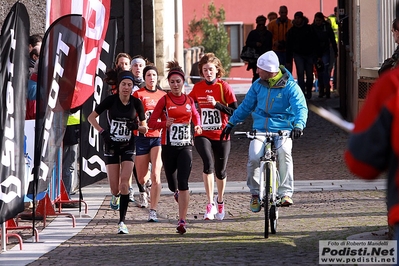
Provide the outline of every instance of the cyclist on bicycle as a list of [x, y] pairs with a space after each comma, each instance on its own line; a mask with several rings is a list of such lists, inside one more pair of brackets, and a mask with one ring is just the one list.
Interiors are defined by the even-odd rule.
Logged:
[[[260, 56], [257, 61], [257, 71], [260, 77], [251, 86], [243, 101], [231, 116], [227, 125], [223, 130], [221, 135], [221, 139], [226, 138], [230, 135], [231, 130], [236, 124], [244, 121], [250, 113], [252, 114], [253, 122], [253, 130], [260, 132], [268, 132], [291, 131], [291, 138], [283, 137], [279, 137], [275, 139], [275, 144], [277, 148], [278, 158], [279, 182], [278, 194], [281, 199], [281, 205], [288, 206], [293, 204], [292, 198], [294, 187], [292, 151], [292, 138], [297, 139], [302, 135], [302, 132], [306, 125], [308, 110], [305, 98], [301, 89], [294, 80], [290, 72], [279, 64], [278, 56], [273, 51], [269, 51]], [[259, 173], [260, 157], [263, 155], [264, 145], [262, 141], [252, 140], [249, 147], [249, 151], [247, 167], [247, 184], [252, 195], [250, 206], [251, 211], [255, 212], [259, 212], [261, 208], [259, 196]]]

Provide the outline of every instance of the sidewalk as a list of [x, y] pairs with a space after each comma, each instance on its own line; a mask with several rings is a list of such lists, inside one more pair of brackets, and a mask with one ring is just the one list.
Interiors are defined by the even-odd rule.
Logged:
[[[55, 218], [45, 229], [40, 232], [40, 243], [35, 243], [32, 238], [24, 242], [22, 251], [18, 245], [7, 251], [0, 254], [0, 265], [27, 265], [37, 260], [42, 256], [51, 251], [69, 239], [79, 234], [86, 235], [91, 233], [89, 232], [95, 228], [87, 225], [95, 219], [102, 219], [99, 210], [105, 207], [109, 209], [109, 195], [106, 200], [109, 190], [108, 184], [94, 184], [82, 189], [83, 196], [89, 207], [89, 214], [78, 213], [78, 209], [64, 209], [65, 212], [69, 212], [75, 215], [76, 219], [76, 227], [72, 229], [72, 223], [70, 218], [62, 217]], [[367, 182], [360, 180], [341, 180], [327, 181], [323, 180], [305, 181], [295, 181], [295, 187], [296, 192], [311, 192], [334, 191], [360, 191], [367, 190], [378, 191], [384, 194], [385, 188], [385, 180], [380, 179], [372, 182]], [[244, 182], [227, 182], [226, 198], [230, 197], [241, 196], [248, 198], [249, 190]], [[191, 198], [196, 195], [204, 194], [203, 183], [198, 182], [194, 183], [190, 183]], [[162, 195], [171, 199], [171, 193], [167, 188], [167, 184], [163, 184]], [[129, 207], [128, 213], [137, 211], [146, 209], [133, 208]], [[192, 234], [195, 228], [188, 232]], [[40, 263], [36, 265], [48, 265]], [[161, 225], [164, 222], [161, 222], [157, 225]], [[75, 265], [73, 264], [63, 264], [64, 265]], [[66, 262], [69, 259], [65, 258]]]

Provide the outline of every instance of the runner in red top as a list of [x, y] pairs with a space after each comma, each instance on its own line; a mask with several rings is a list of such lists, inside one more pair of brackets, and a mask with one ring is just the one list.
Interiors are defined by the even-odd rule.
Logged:
[[171, 91], [159, 100], [148, 122], [151, 129], [163, 129], [162, 136], [162, 151], [161, 155], [165, 173], [168, 182], [168, 186], [171, 191], [175, 193], [175, 198], [179, 205], [179, 218], [178, 225], [176, 229], [178, 233], [183, 234], [186, 232], [186, 218], [189, 201], [189, 193], [188, 180], [191, 172], [192, 160], [192, 142], [191, 123], [193, 122], [195, 131], [198, 135], [202, 133], [200, 118], [192, 98], [182, 93], [185, 79], [185, 75], [178, 63], [174, 61], [170, 61], [167, 66], [169, 69], [168, 80]]
[[[221, 79], [225, 72], [219, 59], [212, 53], [207, 53], [201, 59], [199, 63], [200, 75], [206, 79], [195, 84], [189, 95], [196, 102], [200, 112], [203, 132], [200, 134], [195, 134], [195, 146], [197, 151], [201, 157], [203, 162], [203, 179], [208, 202], [204, 216], [204, 220], [212, 220], [215, 216], [219, 220], [223, 220], [225, 215], [224, 202], [223, 198], [226, 184], [226, 168], [231, 145], [229, 140], [220, 140], [220, 134], [228, 122], [229, 117], [237, 107], [237, 100], [229, 84]], [[214, 175], [216, 175], [216, 181], [218, 194], [214, 199]]]
[[[161, 152], [161, 129], [151, 129], [150, 127], [147, 133], [143, 134], [138, 131], [134, 131], [135, 135], [136, 153], [135, 162], [139, 183], [143, 185], [149, 180], [145, 180], [147, 176], [150, 162], [152, 163], [150, 178], [151, 181], [150, 198], [149, 222], [158, 222], [156, 211], [161, 191], [161, 171], [162, 167]], [[164, 91], [157, 88], [158, 76], [158, 72], [156, 66], [146, 66], [143, 71], [143, 74], [146, 86], [138, 90], [133, 93], [133, 96], [141, 100], [143, 104], [146, 120], [148, 121], [159, 99], [163, 97], [166, 93]]]

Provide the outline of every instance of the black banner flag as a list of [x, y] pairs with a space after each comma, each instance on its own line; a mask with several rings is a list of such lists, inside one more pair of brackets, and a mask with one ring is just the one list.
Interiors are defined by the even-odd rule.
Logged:
[[1, 30], [0, 45], [0, 57], [1, 61], [0, 68], [0, 139], [1, 137], [0, 146], [1, 150], [0, 159], [0, 224], [14, 217], [24, 209], [25, 179], [24, 134], [26, 91], [28, 80], [28, 67], [29, 63], [28, 46], [28, 40], [30, 28], [29, 16], [25, 6], [21, 3], [17, 2], [11, 9], [5, 20]]
[[83, 48], [86, 22], [81, 15], [67, 15], [58, 19], [52, 23], [44, 35], [39, 59], [39, 63], [36, 102], [35, 143], [34, 166], [34, 176], [33, 187], [31, 182], [29, 188], [29, 194], [41, 193], [47, 191], [52, 180], [58, 183], [61, 176], [60, 171], [57, 169], [61, 152], [61, 147], [73, 96], [75, 89], [79, 65], [79, 61]]
[[[117, 24], [116, 19], [110, 19], [108, 28], [105, 40], [102, 49], [96, 75], [94, 93], [82, 106], [81, 131], [80, 153], [82, 158], [81, 176], [81, 185], [82, 187], [96, 182], [107, 177], [104, 158], [102, 150], [102, 139], [99, 134], [90, 124], [87, 120], [87, 118], [100, 102], [109, 95], [110, 87], [102, 80], [104, 79], [106, 70], [112, 66], [114, 60], [117, 36]], [[100, 116], [100, 124], [106, 124], [106, 116]]]

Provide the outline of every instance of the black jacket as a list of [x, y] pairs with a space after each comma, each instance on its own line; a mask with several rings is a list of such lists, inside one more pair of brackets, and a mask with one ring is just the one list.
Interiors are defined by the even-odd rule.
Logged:
[[306, 56], [311, 55], [316, 55], [317, 43], [318, 41], [316, 33], [312, 27], [312, 26], [308, 24], [308, 19], [304, 16], [303, 22], [299, 25], [293, 21], [293, 26], [288, 31], [286, 36], [287, 44], [287, 62], [291, 62], [293, 58], [293, 54], [306, 55]]

